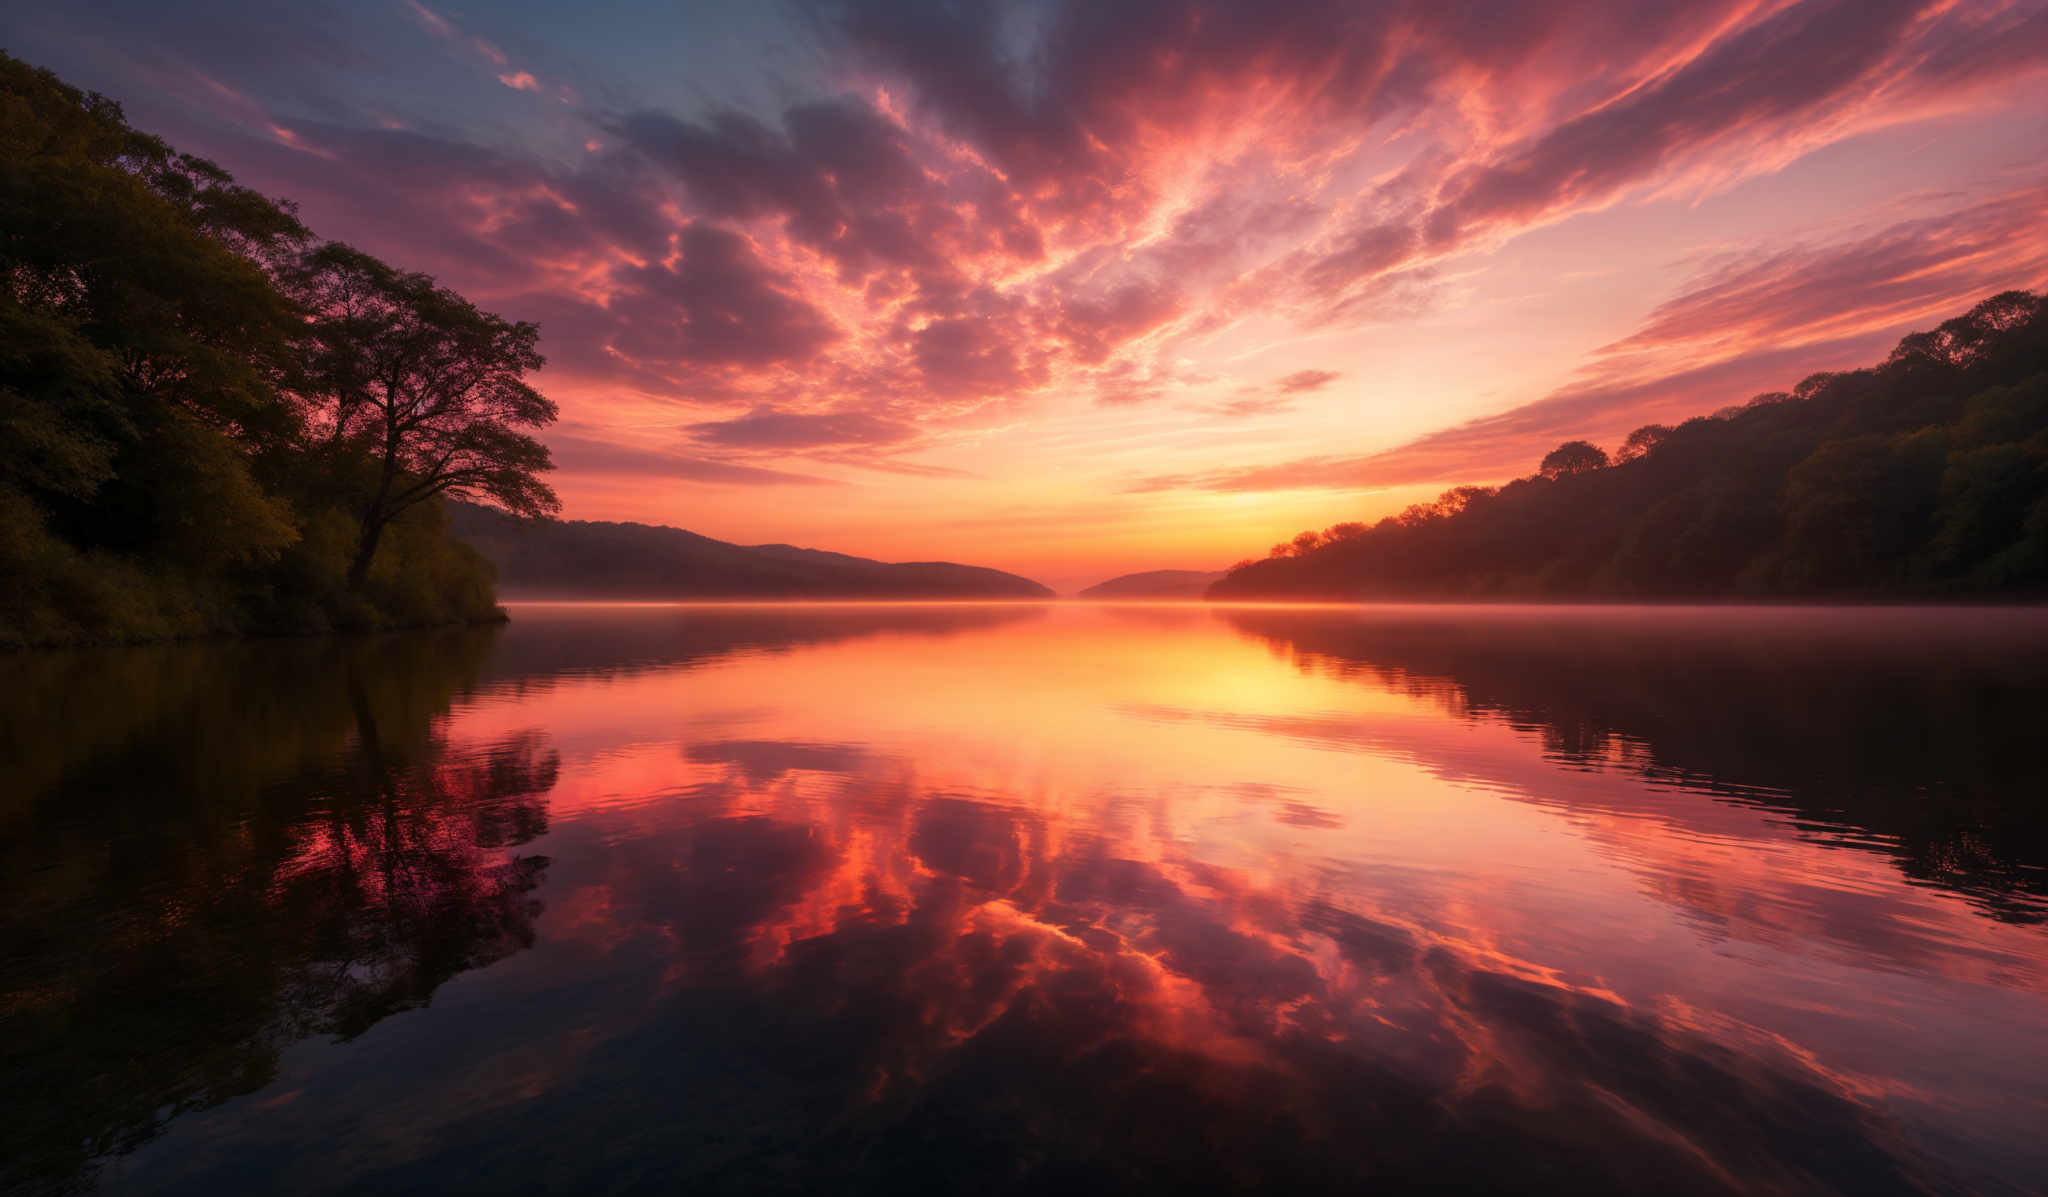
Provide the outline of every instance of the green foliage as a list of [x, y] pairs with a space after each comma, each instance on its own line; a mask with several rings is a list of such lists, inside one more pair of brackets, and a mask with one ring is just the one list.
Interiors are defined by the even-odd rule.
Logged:
[[1904, 581], [1915, 547], [1925, 541], [1938, 500], [1947, 436], [1946, 430], [1928, 429], [1909, 434], [1876, 434], [1824, 444], [1791, 471], [1785, 496], [1784, 575], [1796, 589], [1829, 589], [1871, 579], [1882, 585]]
[[1241, 564], [1210, 590], [1211, 597], [1498, 596], [1626, 596], [1713, 597], [1752, 595], [1903, 597], [2037, 596], [2048, 592], [2048, 303], [2017, 290], [1997, 295], [1935, 330], [1906, 336], [1884, 364], [1871, 369], [1812, 375], [1788, 393], [1773, 393], [1673, 428], [1653, 424], [1632, 432], [1613, 462], [1589, 442], [1569, 442], [1545, 458], [1537, 475], [1492, 489], [1460, 488], [1360, 531], [1309, 533], [1276, 547], [1269, 560]]
[[[476, 495], [524, 512], [553, 509], [554, 495], [536, 476], [550, 466], [544, 446], [523, 431], [552, 421], [555, 408], [521, 377], [539, 366], [534, 325], [506, 323], [419, 275], [404, 274], [346, 247], [316, 243], [289, 206], [237, 185], [225, 171], [129, 127], [118, 105], [0, 53], [0, 641], [0, 646], [380, 627], [496, 618], [490, 565], [449, 533], [441, 495]], [[390, 397], [363, 381], [407, 354], [415, 370]], [[395, 414], [375, 428], [365, 416], [382, 396]], [[336, 307], [335, 296], [349, 286], [369, 301]]]

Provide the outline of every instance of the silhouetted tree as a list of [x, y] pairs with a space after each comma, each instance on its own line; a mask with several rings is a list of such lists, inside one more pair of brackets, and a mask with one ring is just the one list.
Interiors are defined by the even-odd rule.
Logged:
[[1905, 367], [1931, 364], [1958, 367], [1974, 364], [1983, 353], [1987, 343], [2001, 333], [2037, 319], [2039, 301], [2030, 292], [2015, 290], [2001, 293], [1981, 303], [1965, 315], [1945, 322], [1932, 331], [1911, 334], [1902, 339], [1887, 361], [1887, 365]]
[[1792, 398], [1808, 399], [1830, 384], [1837, 376], [1835, 372], [1823, 371], [1809, 375], [1796, 384], [1791, 393]]
[[1544, 457], [1539, 467], [1539, 475], [1551, 479], [1584, 473], [1606, 467], [1609, 463], [1605, 451], [1582, 439], [1563, 443]]
[[1654, 423], [1642, 426], [1629, 433], [1615, 456], [1616, 462], [1627, 462], [1644, 456], [1669, 435], [1672, 430], [1669, 426]]
[[1497, 495], [1497, 487], [1465, 485], [1446, 490], [1437, 500], [1436, 507], [1440, 514], [1450, 516], [1459, 514], [1477, 503]]
[[543, 427], [557, 418], [556, 406], [524, 380], [542, 366], [537, 326], [488, 314], [423, 274], [402, 272], [350, 247], [328, 243], [307, 256], [305, 285], [316, 320], [307, 398], [314, 405], [316, 435], [334, 452], [361, 459], [360, 530], [347, 577], [351, 588], [361, 588], [385, 528], [410, 508], [443, 495], [483, 498], [519, 515], [552, 514], [560, 502], [538, 475], [552, 467], [547, 447], [523, 430]]

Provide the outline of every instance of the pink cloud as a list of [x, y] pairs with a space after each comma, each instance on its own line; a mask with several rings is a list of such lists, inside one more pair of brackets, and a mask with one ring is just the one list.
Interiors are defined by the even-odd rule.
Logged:
[[[240, 116], [260, 144], [227, 143], [229, 165], [304, 201], [316, 227], [438, 276], [500, 311], [542, 322], [553, 376], [673, 405], [691, 437], [748, 456], [856, 454], [863, 463], [924, 447], [928, 433], [1075, 393], [1114, 408], [1205, 386], [1213, 369], [1197, 352], [1257, 324], [1263, 337], [1368, 327], [1454, 302], [1474, 259], [1531, 230], [1641, 198], [1722, 188], [1858, 134], [1965, 108], [2039, 79], [2047, 62], [2040, 6], [2000, 0], [1723, 0], [1645, 5], [1592, 0], [1498, 6], [1309, 0], [1284, 16], [1253, 0], [1050, 3], [1024, 36], [993, 9], [850, 0], [814, 11], [823, 73], [775, 110], [708, 103], [694, 112], [583, 106], [603, 91], [546, 78], [434, 8], [406, 0], [411, 20], [504, 87], [563, 99], [562, 155], [496, 148], [458, 134]], [[1906, 322], [2039, 277], [2039, 196], [1958, 216], [1951, 231], [1902, 224], [1854, 246], [1761, 245], [1667, 302], [1569, 384], [1534, 404], [1385, 450], [1173, 477], [1210, 489], [1352, 487], [1520, 470], [1543, 436], [1611, 434], [1649, 411], [1667, 415], [1799, 360], [1842, 364]], [[1280, 413], [1336, 377], [1304, 367], [1264, 391], [1182, 406], [1227, 417]], [[213, 100], [239, 113], [257, 102], [222, 81]]]
[[566, 474], [591, 474], [649, 479], [674, 479], [720, 485], [757, 486], [805, 485], [838, 485], [833, 479], [762, 467], [723, 457], [702, 455], [686, 445], [674, 444], [668, 447], [622, 444], [576, 431], [556, 430], [548, 438], [557, 468]]
[[869, 412], [855, 411], [811, 413], [788, 412], [762, 405], [737, 418], [691, 424], [686, 429], [697, 443], [740, 449], [809, 449], [824, 446], [870, 446], [899, 444], [918, 435], [914, 427]]
[[1769, 389], [1786, 389], [1810, 371], [1871, 365], [1907, 330], [1939, 322], [2000, 288], [2048, 285], [2048, 182], [1937, 216], [1907, 220], [1847, 241], [1746, 255], [1716, 268], [1654, 310], [1636, 331], [1598, 353], [1569, 385], [1530, 403], [1426, 435], [1405, 445], [1369, 454], [1316, 456], [1252, 467], [1149, 477], [1133, 485], [1137, 491], [1189, 488], [1229, 491], [1377, 488], [1428, 483], [1485, 482], [1527, 472], [1550, 446], [1580, 436], [1610, 443], [1635, 426], [1698, 416]]
[[436, 12], [415, 0], [405, 0], [407, 9], [427, 28], [438, 36], [453, 38], [457, 32], [449, 21]]
[[1340, 372], [1321, 369], [1303, 369], [1282, 378], [1274, 385], [1279, 392], [1287, 396], [1319, 391], [1342, 376]]

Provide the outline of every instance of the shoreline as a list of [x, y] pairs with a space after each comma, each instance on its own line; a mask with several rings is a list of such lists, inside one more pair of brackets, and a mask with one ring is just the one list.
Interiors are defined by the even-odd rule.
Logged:
[[649, 599], [522, 597], [500, 599], [494, 618], [391, 625], [379, 628], [217, 633], [129, 638], [86, 638], [25, 643], [0, 643], [0, 656], [186, 644], [323, 639], [359, 639], [433, 631], [503, 627], [514, 622], [513, 608], [603, 608], [626, 610], [693, 609], [969, 608], [1082, 607], [1329, 612], [1428, 611], [1591, 613], [1627, 611], [1716, 612], [1786, 610], [2048, 612], [2048, 596], [1951, 598], [1785, 597], [1636, 599], [1602, 596], [1501, 599], [1461, 598], [1230, 598], [1088, 599], [1058, 596], [1046, 598], [709, 598]]
[[294, 631], [220, 632], [127, 638], [118, 637], [44, 641], [33, 643], [0, 642], [0, 655], [130, 648], [187, 644], [362, 638], [450, 629], [502, 627], [512, 621], [502, 602], [492, 617], [479, 619], [461, 619], [354, 629], [307, 629]]

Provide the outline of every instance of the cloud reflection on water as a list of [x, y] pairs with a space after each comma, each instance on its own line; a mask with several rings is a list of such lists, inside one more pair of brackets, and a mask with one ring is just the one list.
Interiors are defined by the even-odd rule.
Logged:
[[2042, 711], [2048, 636], [2037, 616], [1881, 615], [1067, 608], [525, 609], [427, 743], [457, 762], [490, 745], [535, 744], [550, 763], [530, 852], [548, 857], [531, 945], [442, 983], [433, 1004], [377, 1023], [339, 1048], [289, 1048], [261, 1093], [174, 1119], [164, 1138], [109, 1166], [116, 1190], [278, 1183], [365, 1189], [442, 1184], [797, 1189], [1421, 1186], [1697, 1192], [1989, 1188], [2048, 1175], [2035, 1127], [2048, 1117], [2048, 975], [2027, 723]]

